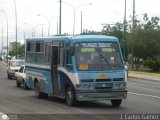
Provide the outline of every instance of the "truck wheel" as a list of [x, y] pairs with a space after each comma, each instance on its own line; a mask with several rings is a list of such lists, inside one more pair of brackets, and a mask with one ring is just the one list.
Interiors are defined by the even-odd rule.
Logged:
[[65, 96], [66, 104], [70, 106], [74, 106], [76, 103], [76, 98], [74, 97], [73, 90], [72, 91], [71, 87], [68, 87], [66, 91]]
[[48, 96], [49, 95], [41, 92], [40, 91], [40, 87], [39, 82], [36, 82], [35, 87], [35, 96], [38, 98], [47, 98]]
[[111, 103], [113, 107], [119, 107], [121, 105], [122, 101], [121, 99], [117, 100], [111, 100]]

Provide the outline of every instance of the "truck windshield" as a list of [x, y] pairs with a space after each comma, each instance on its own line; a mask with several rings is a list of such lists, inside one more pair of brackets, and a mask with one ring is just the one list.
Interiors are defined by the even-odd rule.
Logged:
[[[118, 69], [124, 68], [121, 57], [119, 48], [117, 43], [111, 42], [91, 42], [93, 43], [89, 42], [91, 43], [77, 43], [74, 45], [75, 49], [75, 54], [76, 58], [77, 68], [79, 70], [98, 70], [98, 71], [103, 70], [107, 70]], [[99, 56], [102, 55], [103, 57]], [[106, 61], [107, 59], [108, 63]]]

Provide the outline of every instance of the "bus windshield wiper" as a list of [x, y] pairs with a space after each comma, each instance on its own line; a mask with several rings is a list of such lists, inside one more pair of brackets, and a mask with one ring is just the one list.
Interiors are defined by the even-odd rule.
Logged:
[[115, 68], [111, 65], [107, 59], [108, 58], [106, 58], [101, 54], [99, 52], [99, 56], [103, 58], [104, 60], [115, 73]]

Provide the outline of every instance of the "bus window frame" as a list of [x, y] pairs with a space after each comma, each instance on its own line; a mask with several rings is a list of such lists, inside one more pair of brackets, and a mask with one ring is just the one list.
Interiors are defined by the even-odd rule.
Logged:
[[[43, 63], [44, 65], [44, 63], [45, 59], [44, 61], [45, 57], [45, 42], [43, 41], [36, 41], [35, 44], [35, 62], [38, 63]], [[37, 55], [42, 55], [41, 58], [41, 60], [37, 59]], [[39, 49], [38, 50], [40, 51], [37, 51], [38, 45], [39, 43]], [[43, 49], [40, 48], [42, 47], [43, 45]], [[42, 46], [40, 45], [42, 44]], [[41, 52], [41, 50], [42, 50], [42, 51]]]
[[[52, 57], [51, 58], [52, 52], [51, 53], [52, 49], [52, 42], [47, 42], [49, 41], [45, 42], [43, 43], [45, 43], [44, 48], [44, 55], [45, 53], [44, 57], [45, 56], [44, 60], [44, 64], [48, 64], [51, 65], [51, 61]], [[48, 48], [48, 53], [50, 50], [50, 54], [49, 54], [45, 51], [47, 51], [46, 48], [47, 50]], [[49, 58], [46, 57], [49, 56]], [[47, 54], [48, 54], [48, 55], [47, 56]], [[49, 60], [49, 61], [48, 62], [48, 60]]]
[[[65, 52], [65, 68], [70, 71], [73, 71], [73, 67], [72, 58], [73, 53], [70, 52], [70, 48], [67, 48]], [[68, 63], [69, 59], [68, 57], [70, 57], [70, 63]]]
[[[27, 45], [26, 50], [26, 61], [31, 62], [35, 62], [35, 56], [36, 42], [34, 41], [27, 41], [26, 45], [27, 43], [26, 47]], [[29, 53], [33, 54], [33, 58], [30, 60], [28, 60], [28, 53]], [[31, 48], [31, 43], [34, 44], [34, 49], [32, 51]], [[28, 52], [28, 44], [30, 44], [30, 50]]]

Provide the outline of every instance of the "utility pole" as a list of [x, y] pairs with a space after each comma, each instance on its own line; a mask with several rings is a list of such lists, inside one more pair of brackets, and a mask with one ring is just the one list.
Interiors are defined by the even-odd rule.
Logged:
[[81, 13], [81, 35], [82, 33], [82, 21], [83, 23], [82, 18], [83, 20], [82, 15], [82, 10]]
[[57, 36], [58, 34], [58, 20], [57, 22]]
[[17, 42], [17, 11], [16, 2], [17, 1], [13, 0], [15, 7], [15, 27], [16, 31], [15, 29], [16, 33], [15, 32], [16, 35], [16, 60], [17, 58], [18, 51]]
[[135, 0], [133, 0], [133, 17], [132, 18], [133, 30], [134, 32], [135, 26]]
[[6, 12], [4, 10], [0, 9], [0, 12], [4, 13], [5, 17], [6, 17], [7, 29], [7, 64], [8, 62], [8, 18]]
[[2, 48], [1, 49], [2, 57], [3, 55], [3, 23], [4, 22], [0, 21], [1, 22], [2, 30], [2, 44], [1, 42], [2, 46], [1, 45]]
[[[134, 33], [135, 29], [135, 0], [133, 0], [133, 11], [132, 24], [132, 28], [133, 40], [135, 37]], [[133, 44], [131, 49], [132, 57], [132, 68], [134, 68], [134, 49]]]
[[124, 15], [124, 29], [123, 34], [124, 44], [124, 48], [123, 50], [124, 60], [126, 56], [125, 57], [125, 52], [126, 48], [125, 50], [126, 44], [126, 0], [125, 0], [125, 4]]
[[42, 26], [42, 38], [43, 36], [43, 24]]
[[124, 38], [125, 38], [126, 26], [126, 0], [125, 0], [125, 4], [124, 15]]
[[59, 15], [60, 13], [59, 18], [59, 34], [61, 34], [61, 19], [62, 15], [61, 17], [62, 7], [62, 0], [60, 0], [60, 11]]

